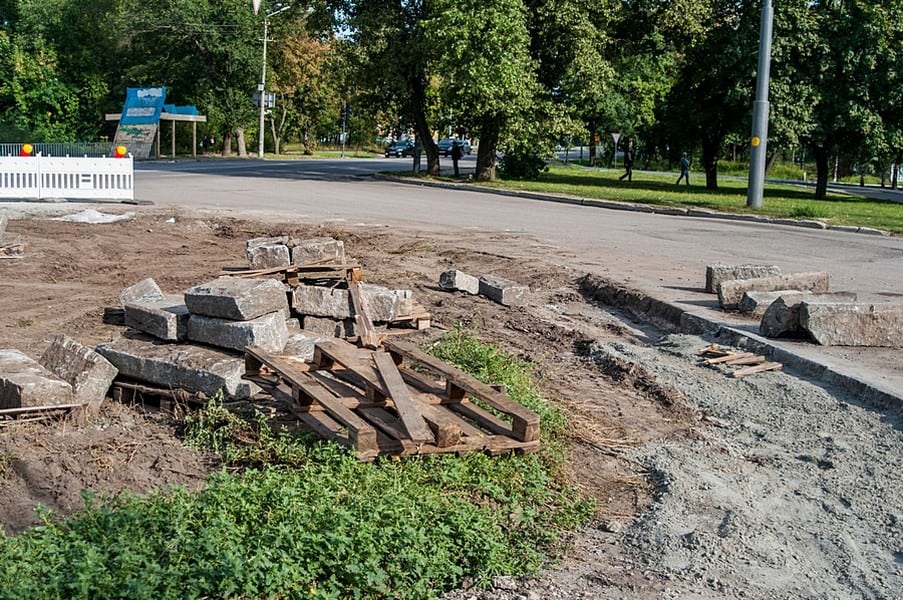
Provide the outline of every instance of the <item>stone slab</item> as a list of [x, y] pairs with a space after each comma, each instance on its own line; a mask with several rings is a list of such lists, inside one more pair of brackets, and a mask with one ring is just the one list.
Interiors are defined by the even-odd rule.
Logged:
[[852, 302], [856, 300], [856, 294], [852, 292], [836, 292], [824, 294], [814, 294], [810, 292], [790, 291], [784, 291], [768, 305], [762, 315], [760, 323], [760, 333], [771, 338], [798, 333], [800, 329], [799, 318], [799, 311], [802, 301], [823, 302]]
[[125, 325], [163, 340], [172, 341], [184, 341], [187, 337], [187, 329], [189, 314], [188, 308], [184, 303], [184, 297], [180, 295], [164, 295], [163, 299], [145, 301], [137, 303], [128, 302], [124, 306], [124, 321]]
[[246, 251], [259, 246], [270, 245], [286, 245], [289, 239], [285, 236], [273, 236], [271, 237], [263, 237], [253, 238], [246, 241]]
[[[296, 313], [308, 316], [328, 317], [332, 319], [346, 319], [353, 316], [350, 294], [348, 290], [321, 286], [299, 285], [292, 291], [292, 306]], [[370, 319], [374, 322], [388, 322], [413, 314], [413, 298], [410, 290], [391, 290], [382, 286], [361, 283], [361, 292], [368, 307]]]
[[331, 338], [337, 337], [341, 338], [348, 337], [355, 335], [354, 323], [354, 319], [350, 318], [342, 319], [335, 319], [327, 317], [322, 317], [307, 315], [302, 318], [303, 329], [316, 334]]
[[722, 281], [739, 280], [743, 280], [766, 277], [776, 276], [781, 274], [781, 269], [777, 266], [755, 265], [736, 265], [715, 264], [706, 266], [706, 281], [705, 288], [707, 293], [717, 293], [718, 286]]
[[288, 356], [310, 363], [313, 359], [315, 343], [322, 341], [326, 341], [336, 336], [323, 335], [312, 331], [302, 329], [289, 334], [286, 345], [281, 355]]
[[289, 266], [291, 263], [291, 257], [289, 248], [283, 244], [262, 244], [247, 248], [246, 255], [250, 269], [265, 269]]
[[840, 291], [823, 294], [813, 294], [812, 292], [792, 290], [779, 290], [777, 291], [751, 291], [745, 292], [738, 305], [740, 311], [754, 317], [761, 318], [772, 303], [782, 296], [787, 302], [796, 303], [810, 297], [817, 296], [819, 300], [842, 302], [856, 301], [857, 297], [856, 293]]
[[819, 345], [834, 346], [903, 347], [903, 303], [847, 303], [802, 301], [799, 310], [799, 324]]
[[442, 289], [456, 291], [463, 291], [475, 295], [480, 294], [479, 289], [480, 283], [478, 278], [458, 270], [447, 270], [440, 274], [439, 281], [439, 285]]
[[807, 273], [794, 273], [775, 276], [742, 280], [733, 280], [723, 281], [718, 285], [717, 290], [721, 307], [725, 309], [736, 309], [744, 293], [751, 291], [769, 291], [784, 290], [807, 291], [815, 293], [824, 293], [828, 291], [829, 285], [829, 275], [825, 272], [809, 272]]
[[270, 313], [287, 310], [288, 300], [285, 285], [274, 279], [241, 278], [225, 276], [190, 288], [185, 293], [185, 303], [191, 313], [210, 317], [240, 321], [251, 320]]
[[119, 338], [99, 346], [95, 349], [114, 365], [122, 375], [164, 388], [179, 388], [212, 396], [222, 390], [226, 397], [236, 399], [247, 399], [259, 390], [255, 385], [242, 379], [246, 366], [242, 356], [204, 346], [189, 344], [173, 344], [147, 338]]
[[208, 317], [202, 315], [192, 314], [188, 322], [188, 340], [243, 352], [247, 346], [256, 346], [268, 352], [281, 353], [287, 339], [288, 331], [284, 314], [280, 310], [248, 321], [238, 321]]
[[500, 277], [489, 275], [484, 275], [479, 278], [479, 293], [505, 306], [519, 306], [526, 303], [527, 294], [529, 290], [527, 286]]
[[75, 402], [86, 404], [99, 405], [104, 399], [119, 370], [92, 348], [82, 344], [63, 334], [58, 334], [39, 359], [40, 364], [58, 377], [71, 385]]
[[5, 214], [0, 214], [0, 234], [2, 234], [6, 232], [8, 221], [8, 216]]
[[165, 298], [165, 294], [152, 278], [146, 278], [131, 286], [124, 288], [120, 293], [118, 297], [120, 305], [124, 307], [128, 303], [142, 303], [162, 300]]
[[296, 265], [321, 262], [333, 262], [341, 264], [345, 263], [344, 242], [330, 237], [312, 238], [288, 241], [291, 248], [291, 262]]
[[73, 390], [71, 385], [48, 370], [37, 361], [16, 349], [0, 349], [0, 409], [37, 407], [69, 404], [73, 402]]

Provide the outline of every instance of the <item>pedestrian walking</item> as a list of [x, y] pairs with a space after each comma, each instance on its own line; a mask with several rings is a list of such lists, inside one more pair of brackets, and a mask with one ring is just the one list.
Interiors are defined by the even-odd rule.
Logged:
[[459, 169], [459, 160], [463, 155], [463, 150], [461, 145], [457, 139], [452, 142], [451, 154], [453, 165], [454, 176], [458, 178], [460, 174]]
[[624, 153], [623, 160], [624, 161], [625, 173], [619, 177], [619, 180], [623, 180], [626, 176], [628, 182], [632, 182], [632, 168], [634, 161], [634, 151], [629, 145]]
[[690, 162], [687, 156], [687, 152], [683, 152], [680, 161], [680, 175], [676, 183], [676, 184], [680, 184], [681, 180], [685, 180], [687, 186], [690, 187], [689, 178]]

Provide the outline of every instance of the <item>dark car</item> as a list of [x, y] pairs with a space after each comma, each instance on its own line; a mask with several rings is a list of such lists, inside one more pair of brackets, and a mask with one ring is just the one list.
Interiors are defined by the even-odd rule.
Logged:
[[453, 144], [461, 145], [462, 155], [470, 155], [472, 150], [470, 143], [466, 140], [454, 138], [447, 138], [441, 140], [437, 143], [440, 156], [451, 156]]
[[386, 149], [385, 154], [386, 157], [396, 157], [413, 156], [414, 152], [414, 143], [410, 140], [403, 140], [395, 142]]

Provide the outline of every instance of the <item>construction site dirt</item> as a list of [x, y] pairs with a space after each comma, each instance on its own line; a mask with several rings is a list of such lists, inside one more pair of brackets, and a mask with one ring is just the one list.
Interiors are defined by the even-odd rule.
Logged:
[[[223, 269], [245, 265], [245, 241], [251, 238], [280, 235], [303, 237], [329, 236], [344, 241], [346, 254], [360, 264], [367, 282], [408, 289], [431, 316], [431, 328], [404, 336], [417, 344], [430, 341], [458, 325], [532, 363], [545, 397], [569, 415], [573, 436], [568, 474], [574, 484], [598, 501], [598, 516], [566, 542], [560, 557], [534, 578], [498, 577], [494, 589], [460, 589], [441, 596], [446, 600], [483, 599], [487, 600], [597, 598], [891, 598], [903, 587], [903, 472], [900, 468], [903, 428], [899, 407], [875, 404], [785, 368], [734, 379], [730, 365], [704, 364], [698, 352], [716, 340], [673, 332], [657, 323], [633, 321], [621, 307], [601, 305], [586, 281], [604, 279], [617, 265], [593, 272], [523, 236], [469, 232], [428, 233], [383, 227], [254, 221], [224, 215], [145, 207], [108, 205], [102, 211], [130, 217], [108, 223], [50, 220], [53, 215], [78, 210], [64, 206], [19, 207], [9, 213], [8, 231], [22, 235], [24, 256], [0, 262], [0, 346], [38, 357], [59, 332], [91, 347], [121, 336], [122, 326], [105, 322], [104, 314], [123, 288], [151, 276], [166, 293], [177, 293], [219, 275]], [[174, 484], [196, 489], [218, 465], [214, 456], [183, 446], [168, 415], [129, 407], [107, 400], [97, 414], [74, 413], [57, 420], [7, 424], [0, 428], [0, 519], [7, 534], [16, 534], [38, 521], [34, 509], [39, 503], [63, 516], [83, 505], [82, 490], [143, 492]], [[529, 284], [529, 303], [505, 307], [484, 297], [441, 289], [437, 279], [447, 268]]]

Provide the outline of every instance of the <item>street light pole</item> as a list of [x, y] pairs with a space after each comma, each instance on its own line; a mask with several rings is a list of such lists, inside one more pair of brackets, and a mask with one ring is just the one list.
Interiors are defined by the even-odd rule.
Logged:
[[747, 208], [761, 208], [763, 201], [765, 170], [767, 158], [767, 143], [769, 108], [768, 96], [769, 90], [770, 66], [772, 35], [773, 11], [772, 0], [763, 0], [761, 17], [756, 96], [753, 111], [753, 120], [751, 140], [750, 166], [747, 197]]
[[258, 157], [263, 159], [264, 153], [265, 103], [266, 97], [265, 89], [266, 87], [267, 47], [268, 37], [268, 19], [291, 8], [291, 5], [284, 5], [264, 14], [263, 50], [262, 55], [262, 61], [261, 82], [258, 86], [259, 98], [259, 134]]

